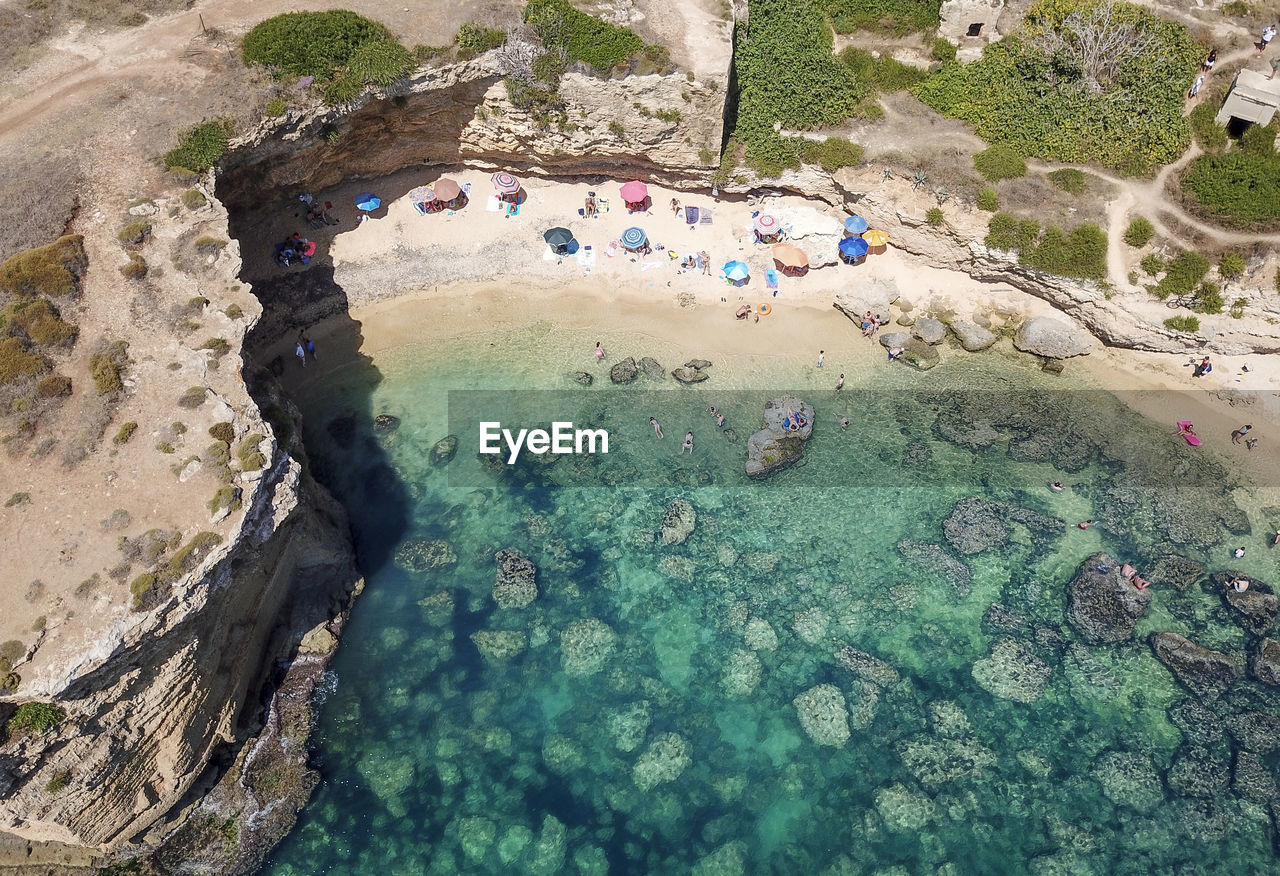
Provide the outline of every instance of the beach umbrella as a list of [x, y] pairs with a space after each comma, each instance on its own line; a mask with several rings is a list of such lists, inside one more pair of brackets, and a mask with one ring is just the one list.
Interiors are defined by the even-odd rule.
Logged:
[[354, 205], [359, 209], [365, 211], [369, 211], [377, 209], [380, 205], [381, 201], [377, 196], [371, 193], [361, 193], [354, 198]]
[[860, 259], [866, 256], [869, 248], [868, 242], [861, 237], [845, 237], [839, 243], [839, 253], [847, 260], [853, 260]]
[[850, 215], [844, 222], [844, 230], [850, 234], [859, 235], [868, 230], [869, 224], [865, 218], [857, 215]]
[[568, 246], [574, 239], [572, 232], [568, 229], [563, 227], [555, 227], [548, 230], [544, 233], [544, 240], [552, 247], [558, 249]]
[[885, 252], [888, 239], [888, 235], [883, 231], [876, 229], [872, 229], [862, 234], [862, 239], [868, 243], [869, 251], [873, 254], [881, 254]]
[[781, 228], [776, 217], [770, 214], [764, 213], [760, 213], [755, 219], [753, 225], [755, 231], [762, 237], [769, 237], [780, 233]]
[[644, 201], [648, 194], [646, 185], [638, 180], [633, 180], [622, 185], [620, 191], [622, 199], [628, 203], [639, 203]]
[[636, 227], [630, 227], [623, 232], [620, 239], [624, 247], [630, 250], [636, 250], [642, 248], [647, 241], [647, 236], [643, 229]]
[[440, 178], [434, 185], [434, 191], [437, 198], [443, 201], [454, 201], [461, 193], [461, 187], [454, 181], [447, 178]]
[[408, 196], [413, 202], [420, 203], [428, 203], [436, 200], [437, 196], [430, 186], [418, 186], [408, 191]]
[[794, 245], [784, 243], [775, 245], [772, 249], [772, 255], [775, 262], [783, 269], [807, 269], [809, 265], [808, 255]]
[[731, 281], [735, 281], [744, 280], [749, 278], [749, 269], [747, 265], [741, 261], [737, 260], [733, 260], [725, 264], [723, 268], [724, 275]]
[[519, 180], [512, 174], [505, 172], [499, 172], [494, 174], [491, 178], [492, 183], [497, 191], [504, 194], [513, 194], [519, 191], [521, 185]]

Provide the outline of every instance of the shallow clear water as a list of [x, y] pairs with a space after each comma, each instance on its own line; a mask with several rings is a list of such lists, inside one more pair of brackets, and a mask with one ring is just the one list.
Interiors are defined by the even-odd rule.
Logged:
[[[562, 395], [513, 394], [502, 402], [458, 390], [567, 390], [593, 339], [537, 325], [501, 338], [391, 351], [376, 358], [381, 381], [356, 368], [333, 376], [322, 395], [304, 399], [312, 468], [349, 506], [368, 580], [332, 668], [338, 677], [314, 738], [324, 783], [266, 869], [270, 874], [408, 872], [760, 873], [981, 872], [1259, 872], [1274, 864], [1269, 810], [1214, 780], [1170, 782], [1164, 774], [1191, 750], [1167, 712], [1190, 699], [1142, 640], [1155, 630], [1180, 631], [1207, 645], [1241, 653], [1246, 639], [1209, 592], [1160, 588], [1130, 643], [1086, 646], [1065, 622], [1066, 586], [1084, 558], [1101, 549], [1145, 567], [1170, 551], [1224, 568], [1231, 539], [1261, 546], [1261, 536], [1227, 535], [1215, 521], [1178, 543], [1166, 518], [1123, 505], [1134, 492], [1181, 485], [1193, 509], [1229, 506], [1216, 470], [1184, 461], [1163, 426], [1127, 423], [1118, 435], [1115, 403], [998, 355], [954, 358], [923, 377], [900, 367], [858, 372], [837, 398], [828, 375], [786, 358], [723, 365], [705, 390], [623, 391], [595, 387]], [[468, 431], [448, 469], [429, 464], [432, 444], [465, 421], [543, 406], [612, 425], [609, 488], [581, 487], [602, 470], [569, 458], [500, 480], [475, 462], [476, 439]], [[767, 386], [793, 390], [816, 406], [818, 426], [801, 466], [756, 485], [741, 475], [745, 438], [758, 426]], [[1067, 521], [1047, 535], [1014, 523], [1006, 543], [963, 558], [948, 546], [941, 525], [959, 499], [980, 495]], [[537, 565], [537, 598], [524, 608], [495, 605], [495, 551], [514, 547]], [[1048, 672], [1004, 699], [976, 680], [1010, 639]], [[819, 744], [801, 724], [795, 699], [813, 688], [839, 693], [834, 745]], [[656, 534], [674, 496], [693, 505], [697, 523], [685, 543], [665, 546]], [[1221, 734], [1193, 752], [1227, 774], [1240, 744]], [[903, 541], [943, 547], [969, 574], [907, 557]], [[1273, 696], [1252, 683], [1240, 683], [1237, 708], [1279, 712]], [[409, 555], [426, 540], [444, 540], [457, 561], [435, 566]], [[1274, 581], [1274, 560], [1258, 546], [1236, 567]], [[396, 432], [368, 436], [368, 413], [400, 417]], [[879, 659], [853, 672], [836, 655], [847, 646]], [[668, 364], [684, 357], [638, 338], [634, 346]], [[726, 410], [733, 436], [716, 431], [706, 407]], [[693, 458], [677, 454], [686, 428], [699, 435]], [[931, 391], [962, 384], [987, 391], [980, 397]], [[1068, 473], [1054, 466], [1070, 448], [1084, 446]], [[659, 443], [646, 425], [651, 413], [662, 419], [667, 437]], [[1082, 532], [1069, 524], [1094, 517], [1104, 525]], [[1053, 479], [1071, 483], [1061, 495], [1044, 488]], [[992, 619], [993, 602], [1018, 617]], [[1276, 753], [1260, 752], [1273, 776]]]

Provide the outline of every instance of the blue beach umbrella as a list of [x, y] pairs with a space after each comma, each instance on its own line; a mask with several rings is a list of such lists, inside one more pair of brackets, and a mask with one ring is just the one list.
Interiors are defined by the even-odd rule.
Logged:
[[870, 224], [862, 216], [852, 215], [845, 219], [844, 225], [845, 231], [851, 234], [859, 235], [868, 230]]
[[839, 251], [842, 257], [848, 261], [860, 259], [866, 256], [869, 248], [868, 242], [860, 237], [846, 237], [839, 242]]
[[728, 280], [735, 281], [745, 280], [749, 278], [749, 269], [746, 264], [738, 260], [734, 260], [725, 264], [722, 271]]
[[360, 193], [354, 200], [355, 205], [359, 210], [370, 211], [376, 209], [380, 206], [380, 199], [375, 195], [371, 193]]
[[643, 229], [636, 227], [630, 227], [623, 232], [620, 239], [623, 246], [629, 250], [636, 250], [642, 248], [647, 241], [647, 236]]

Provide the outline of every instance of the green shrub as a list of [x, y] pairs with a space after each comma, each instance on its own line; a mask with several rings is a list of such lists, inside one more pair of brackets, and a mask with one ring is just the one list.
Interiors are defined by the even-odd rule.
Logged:
[[957, 47], [943, 37], [934, 38], [931, 51], [932, 57], [936, 60], [943, 63], [947, 63], [955, 60], [957, 55]]
[[1237, 320], [1243, 317], [1244, 309], [1249, 303], [1246, 298], [1241, 297], [1235, 299], [1232, 303], [1230, 310], [1230, 315]]
[[466, 22], [458, 30], [454, 40], [459, 49], [472, 54], [479, 54], [502, 46], [507, 41], [504, 31], [494, 28], [483, 27], [473, 22]]
[[1273, 150], [1269, 153], [1239, 150], [1226, 153], [1202, 155], [1193, 160], [1181, 180], [1181, 186], [1204, 211], [1231, 225], [1242, 226], [1273, 223], [1280, 219], [1280, 158]]
[[939, 207], [929, 208], [926, 214], [926, 220], [930, 226], [941, 226], [945, 221], [945, 217], [943, 212]]
[[154, 592], [157, 582], [157, 576], [153, 573], [144, 573], [134, 578], [130, 585], [130, 592], [133, 600], [132, 605], [135, 610], [139, 610], [143, 605], [148, 595]]
[[1165, 299], [1171, 296], [1188, 296], [1200, 285], [1210, 268], [1210, 262], [1208, 258], [1198, 253], [1186, 251], [1181, 253], [1168, 264], [1166, 276], [1151, 290], [1157, 298]]
[[89, 364], [91, 375], [98, 393], [105, 395], [117, 393], [123, 389], [121, 374], [128, 363], [127, 350], [129, 345], [123, 341], [116, 341], [105, 345], [90, 357]]
[[50, 779], [45, 788], [46, 792], [53, 794], [57, 793], [64, 789], [69, 785], [71, 776], [70, 771], [64, 770], [57, 773]]
[[275, 16], [259, 23], [246, 34], [242, 43], [242, 57], [247, 64], [269, 67], [279, 74], [299, 77], [310, 76], [321, 82], [331, 80], [336, 70], [346, 66], [357, 49], [364, 44], [389, 40], [392, 35], [383, 25], [348, 10], [332, 10], [320, 12], [293, 12]]
[[117, 240], [126, 245], [141, 245], [152, 232], [152, 224], [146, 220], [140, 219], [129, 222], [117, 232]]
[[450, 54], [451, 46], [430, 46], [420, 44], [414, 47], [413, 52], [415, 60], [418, 64], [425, 65], [438, 59], [446, 59]]
[[974, 155], [974, 165], [978, 172], [991, 182], [998, 182], [1004, 180], [1018, 178], [1026, 175], [1026, 167], [1024, 157], [1008, 146], [995, 145]]
[[187, 409], [194, 409], [203, 405], [207, 397], [207, 389], [203, 386], [191, 386], [177, 400], [178, 406]]
[[1192, 309], [1197, 313], [1210, 314], [1220, 314], [1226, 305], [1221, 293], [1221, 289], [1218, 284], [1206, 281], [1197, 290], [1195, 294], [1195, 301]]
[[26, 341], [18, 337], [0, 338], [0, 386], [13, 382], [23, 377], [29, 377], [42, 374], [50, 369], [50, 364], [46, 358], [38, 352], [29, 349]]
[[192, 188], [184, 191], [181, 197], [182, 202], [185, 207], [190, 210], [195, 210], [205, 206], [208, 202], [203, 193], [199, 189]]
[[196, 349], [211, 351], [215, 357], [219, 358], [227, 354], [230, 350], [230, 344], [224, 339], [219, 337], [217, 338], [209, 338]]
[[1087, 178], [1083, 172], [1074, 168], [1065, 168], [1050, 172], [1047, 177], [1053, 185], [1062, 190], [1072, 194], [1081, 194], [1087, 189]]
[[167, 455], [175, 453], [176, 449], [174, 445], [171, 442], [164, 441], [156, 443], [155, 447], [157, 451]]
[[1059, 276], [1098, 280], [1106, 277], [1107, 236], [1096, 224], [1084, 223], [1067, 232], [1055, 227], [1047, 228], [1042, 239], [1031, 254], [1023, 253], [1023, 261], [1039, 269]]
[[64, 375], [56, 373], [51, 373], [39, 379], [36, 384], [36, 393], [39, 398], [55, 398], [70, 395], [72, 391], [72, 381]]
[[411, 52], [401, 44], [393, 40], [367, 42], [361, 45], [352, 53], [344, 75], [359, 82], [362, 86], [367, 83], [382, 86], [390, 85], [405, 76], [414, 69], [415, 63]]
[[260, 443], [265, 439], [261, 433], [251, 433], [242, 440], [237, 451], [242, 471], [259, 471], [267, 465], [267, 459], [259, 450]]
[[164, 571], [168, 577], [175, 579], [193, 570], [199, 563], [214, 547], [222, 542], [222, 537], [216, 533], [210, 532], [201, 532], [193, 537], [191, 541], [176, 551], [166, 565]]
[[[763, 177], [770, 177], [800, 166], [806, 142], [798, 138], [782, 138], [774, 128], [775, 122], [795, 131], [833, 126], [849, 117], [869, 93], [868, 85], [859, 81], [852, 69], [833, 55], [832, 33], [818, 4], [804, 0], [753, 0], [749, 26], [738, 26], [736, 33], [735, 63], [739, 88], [738, 114], [731, 139], [742, 147], [745, 163]], [[722, 176], [727, 179], [735, 159], [734, 150], [726, 149], [725, 155], [730, 167]]]
[[899, 36], [935, 29], [938, 25], [941, 0], [824, 0], [823, 9], [830, 18], [833, 27], [838, 33], [845, 34], [860, 30], [868, 30], [884, 34]]
[[1065, 22], [1073, 12], [1084, 11], [1087, 20], [1093, 9], [1102, 7], [1094, 0], [1050, 0], [1033, 5], [1027, 12], [1024, 29], [986, 47], [981, 59], [967, 65], [947, 64], [915, 88], [916, 96], [939, 112], [971, 123], [977, 135], [990, 143], [1006, 144], [1019, 154], [1074, 163], [1095, 161], [1129, 174], [1144, 173], [1183, 154], [1189, 141], [1189, 125], [1183, 117], [1183, 94], [1204, 54], [1185, 26], [1131, 4], [1117, 3], [1113, 21], [1136, 24], [1138, 33], [1150, 41], [1143, 47], [1131, 44], [1098, 56], [1104, 63], [1118, 58], [1113, 68], [1093, 67], [1068, 50], [1051, 54], [1034, 39], [1038, 32], [1052, 31], [1064, 37], [1070, 45], [1080, 45]]
[[1155, 235], [1155, 227], [1146, 217], [1137, 217], [1131, 221], [1124, 233], [1123, 238], [1128, 245], [1135, 248], [1140, 248], [1148, 244]]
[[19, 705], [7, 725], [8, 732], [11, 736], [26, 733], [42, 734], [58, 726], [66, 717], [65, 710], [51, 703], [30, 702]]
[[999, 201], [998, 192], [993, 188], [984, 188], [978, 194], [976, 200], [976, 205], [980, 210], [993, 213], [998, 211], [999, 207]]
[[113, 438], [113, 443], [117, 445], [122, 445], [127, 443], [132, 437], [138, 426], [136, 422], [131, 421], [123, 424]]
[[81, 235], [66, 235], [51, 243], [14, 254], [0, 263], [0, 290], [19, 299], [43, 295], [54, 297], [77, 295], [81, 287], [81, 279], [89, 263]]
[[228, 446], [235, 439], [235, 432], [234, 425], [230, 422], [219, 422], [209, 427], [208, 434], [217, 441], [226, 443]]
[[1228, 135], [1225, 127], [1216, 123], [1217, 108], [1211, 102], [1204, 102], [1194, 107], [1188, 116], [1188, 121], [1191, 131], [1199, 145], [1207, 152], [1220, 151], [1228, 144]]
[[267, 101], [264, 108], [265, 115], [269, 117], [278, 117], [284, 115], [287, 110], [289, 105], [287, 100], [282, 97], [276, 97]]
[[47, 347], [73, 343], [78, 335], [78, 326], [63, 321], [57, 308], [45, 298], [15, 300], [0, 310], [0, 334], [22, 334], [36, 346]]
[[163, 163], [166, 170], [184, 169], [197, 173], [201, 173], [208, 170], [220, 159], [227, 149], [230, 136], [233, 132], [233, 123], [228, 119], [215, 119], [195, 126], [185, 134], [176, 147], [164, 155]]
[[1020, 220], [1009, 213], [997, 213], [991, 217], [985, 243], [990, 248], [1029, 254], [1034, 248], [1041, 232], [1040, 224], [1034, 220]]
[[844, 166], [856, 166], [862, 162], [863, 154], [862, 147], [842, 137], [833, 136], [820, 141], [806, 140], [803, 153], [804, 162], [821, 166], [824, 171], [833, 172]]
[[1245, 271], [1246, 265], [1245, 259], [1237, 253], [1227, 253], [1222, 258], [1219, 264], [1218, 269], [1220, 276], [1227, 280], [1234, 280], [1240, 278]]
[[1194, 316], [1181, 315], [1168, 318], [1164, 321], [1165, 327], [1174, 331], [1188, 333], [1195, 333], [1199, 331], [1200, 325], [1199, 319]]
[[7, 499], [3, 506], [7, 508], [29, 503], [31, 495], [27, 492], [15, 492]]
[[141, 254], [134, 252], [130, 252], [128, 262], [120, 268], [120, 273], [129, 280], [140, 280], [145, 278], [148, 272], [148, 265], [145, 259]]
[[225, 309], [224, 313], [229, 319], [236, 320], [242, 318], [244, 314], [239, 305], [233, 303]]
[[238, 510], [241, 501], [238, 497], [236, 488], [230, 485], [224, 485], [217, 490], [214, 497], [206, 504], [211, 514], [216, 514], [225, 509], [231, 512]]
[[1163, 258], [1153, 252], [1146, 255], [1141, 261], [1140, 266], [1144, 273], [1153, 277], [1165, 270], [1167, 265]]
[[924, 80], [928, 74], [920, 69], [901, 63], [887, 54], [876, 56], [866, 50], [848, 46], [837, 56], [855, 75], [859, 81], [876, 91], [890, 93], [909, 89]]
[[629, 28], [615, 26], [577, 10], [566, 0], [529, 0], [523, 11], [524, 20], [531, 26], [548, 49], [562, 49], [569, 61], [580, 61], [600, 71], [609, 70], [632, 55], [645, 49], [644, 41]]

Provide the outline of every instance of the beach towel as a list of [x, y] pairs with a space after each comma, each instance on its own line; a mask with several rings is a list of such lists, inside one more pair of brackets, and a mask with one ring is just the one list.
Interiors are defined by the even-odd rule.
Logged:
[[684, 209], [687, 224], [693, 225], [698, 223], [699, 219], [699, 208], [695, 206], [686, 206]]
[[700, 208], [700, 213], [699, 220], [700, 224], [712, 224], [713, 220], [712, 211], [708, 208]]
[[595, 266], [595, 250], [590, 246], [584, 246], [579, 249], [576, 256], [579, 265], [585, 269], [589, 269]]
[[519, 214], [521, 205], [518, 203], [508, 203], [507, 216], [514, 216]]
[[499, 212], [502, 208], [502, 204], [496, 195], [491, 195], [487, 197], [485, 210], [488, 212]]
[[657, 261], [646, 261], [641, 264], [641, 270], [644, 271], [654, 268], [661, 267], [662, 263]]
[[773, 269], [766, 270], [766, 288], [774, 290], [778, 289], [778, 275], [777, 271]]
[[618, 241], [611, 241], [607, 246], [605, 250], [605, 255], [608, 257], [614, 257], [620, 248]]
[[609, 200], [605, 198], [597, 198], [597, 213], [605, 213], [609, 212]]
[[418, 202], [414, 201], [412, 205], [414, 210], [420, 215], [424, 216], [428, 215], [429, 211], [427, 204], [424, 202]]

